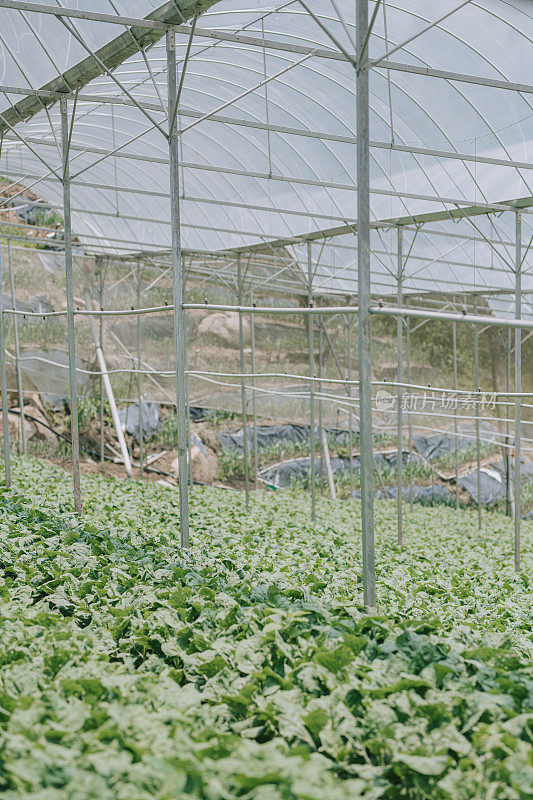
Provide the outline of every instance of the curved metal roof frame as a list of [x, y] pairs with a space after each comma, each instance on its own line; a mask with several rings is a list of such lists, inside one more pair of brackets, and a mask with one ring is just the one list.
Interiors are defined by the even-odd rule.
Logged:
[[[158, 43], [170, 26], [178, 32], [178, 57], [186, 69], [178, 121], [181, 138], [181, 206], [184, 247], [197, 252], [244, 251], [270, 254], [289, 247], [289, 261], [305, 266], [303, 241], [320, 241], [322, 264], [316, 275], [316, 290], [356, 293], [355, 113], [354, 26], [352, 3], [317, 0], [311, 6], [296, 1], [265, 7], [257, 0], [245, 9], [235, 0], [179, 2], [88, 0], [82, 9], [15, 0], [0, 0], [0, 11], [12, 29], [0, 37], [3, 67], [0, 127], [3, 137], [1, 173], [16, 183], [40, 188], [44, 200], [61, 211], [58, 98], [62, 93], [76, 99], [71, 150], [73, 220], [81, 238], [98, 248], [163, 249], [170, 244], [165, 59], [164, 46]], [[529, 172], [532, 168], [532, 86], [526, 83], [533, 44], [533, 15], [524, 0], [445, 0], [437, 22], [435, 10], [421, 0], [386, 0], [374, 4], [373, 28], [368, 43], [371, 72], [371, 213], [373, 220], [373, 290], [383, 293], [395, 281], [395, 243], [384, 232], [393, 226], [426, 226], [412, 241], [410, 281], [414, 291], [450, 291], [448, 285], [505, 291], [512, 280], [509, 257], [509, 226], [504, 209], [524, 208], [524, 241], [529, 241], [531, 224], [527, 210], [533, 203]], [[28, 62], [28, 46], [36, 63]], [[528, 289], [529, 269], [523, 269]]]

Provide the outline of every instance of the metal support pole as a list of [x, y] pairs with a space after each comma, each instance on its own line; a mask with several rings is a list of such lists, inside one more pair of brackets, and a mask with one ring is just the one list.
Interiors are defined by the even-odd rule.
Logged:
[[[185, 408], [186, 420], [187, 462], [189, 489], [192, 491], [194, 483], [193, 457], [192, 447], [193, 448], [191, 432], [190, 394], [190, 377], [187, 372], [185, 375]], [[185, 306], [186, 296], [186, 270], [182, 270], [182, 287], [183, 307]], [[186, 312], [184, 309], [184, 349], [186, 354], [188, 351], [187, 331], [186, 320]]]
[[[356, 83], [357, 121], [357, 212], [359, 339], [359, 394], [361, 461], [362, 526], [363, 583], [364, 603], [369, 608], [376, 608], [373, 494], [372, 408], [371, 364], [370, 271], [370, 205], [369, 186], [370, 182], [369, 161], [369, 78], [366, 55], [358, 64]], [[356, 0], [356, 44], [358, 53], [363, 51], [368, 28], [368, 0]]]
[[457, 348], [457, 323], [454, 321], [452, 325], [453, 368], [453, 376], [455, 396], [454, 401], [454, 443], [455, 465], [455, 501], [456, 509], [459, 508], [460, 489], [459, 482], [459, 458], [458, 435], [458, 420], [457, 407], [458, 397], [457, 393], [458, 387], [458, 371]]
[[65, 250], [66, 293], [67, 311], [69, 374], [70, 401], [73, 483], [74, 509], [76, 513], [81, 513], [81, 492], [79, 448], [77, 388], [74, 317], [73, 298], [73, 265], [70, 197], [69, 154], [70, 140], [67, 101], [66, 97], [61, 97], [60, 102], [63, 169], [64, 242]]
[[[256, 492], [258, 489], [258, 474], [259, 470], [258, 449], [257, 423], [256, 402], [256, 392], [255, 394], [256, 381], [255, 377], [256, 373], [255, 350], [255, 325], [254, 314], [250, 314], [251, 338], [251, 356], [252, 384], [252, 403], [253, 425], [253, 452], [254, 474], [254, 485]], [[250, 289], [250, 301], [252, 308], [256, 302], [254, 300], [253, 289]]]
[[[351, 382], [352, 378], [352, 356], [351, 341], [352, 329], [350, 316], [346, 316], [347, 336], [347, 367], [348, 389], [350, 397], [350, 403], [353, 402], [352, 386]], [[349, 459], [350, 481], [350, 497], [353, 497], [354, 488], [353, 471], [354, 467], [353, 450], [353, 411], [351, 403], [348, 410], [349, 440]]]
[[[191, 492], [194, 484], [193, 457], [192, 448], [191, 425], [190, 400], [190, 377], [188, 373], [185, 376], [185, 389], [186, 395], [185, 404], [187, 427], [186, 431], [188, 447], [188, 473], [189, 487]], [[186, 271], [183, 269], [183, 276], [182, 289], [184, 304], [186, 300]], [[187, 331], [187, 327], [184, 323], [184, 343], [185, 353], [188, 353]], [[186, 323], [186, 312], [184, 309], [184, 319]]]
[[[411, 512], [413, 509], [413, 485], [412, 462], [412, 402], [410, 395], [407, 412], [408, 416], [408, 460], [409, 490], [409, 506]], [[406, 317], [406, 350], [407, 372], [407, 384], [411, 385], [411, 338], [410, 319]], [[405, 304], [408, 305], [408, 298]]]
[[[246, 508], [248, 509], [250, 500], [249, 493], [248, 454], [248, 440], [247, 419], [246, 398], [244, 348], [243, 319], [242, 311], [239, 309], [239, 342], [240, 364], [241, 405], [243, 436], [244, 479], [245, 489]], [[242, 292], [243, 288], [242, 265], [242, 258], [239, 252], [237, 258], [238, 303], [240, 308], [242, 305]]]
[[[314, 321], [313, 314], [309, 314], [307, 318], [308, 322], [308, 335], [309, 369], [310, 380], [309, 389], [310, 411], [310, 479], [311, 501], [311, 512], [312, 520], [315, 521], [316, 517], [316, 452], [315, 429], [315, 412], [314, 383], [315, 371], [314, 348]], [[312, 244], [308, 240], [307, 245], [308, 287], [308, 307], [313, 308], [313, 281], [312, 258]]]
[[[176, 364], [176, 395], [178, 430], [178, 463], [179, 477], [181, 546], [187, 549], [190, 545], [189, 528], [189, 499], [187, 475], [187, 429], [185, 376], [186, 366], [183, 299], [183, 270], [181, 248], [179, 196], [179, 141], [175, 121], [169, 133], [169, 152], [170, 206], [172, 237], [172, 266], [173, 288], [175, 354]], [[177, 85], [175, 35], [174, 30], [168, 30], [166, 35], [168, 115], [171, 120], [177, 98]]]
[[191, 422], [189, 396], [189, 377], [187, 374], [185, 379], [186, 387], [186, 408], [187, 430], [188, 454], [188, 477], [190, 490], [193, 488], [194, 482], [193, 459], [192, 449]]
[[[474, 377], [476, 397], [475, 410], [476, 415], [475, 422], [476, 444], [477, 489], [478, 499], [477, 503], [478, 529], [482, 528], [482, 510], [481, 487], [481, 474], [480, 434], [480, 409], [478, 400], [479, 388], [479, 329], [477, 325], [474, 329]], [[474, 294], [474, 314], [477, 314], [477, 296]]]
[[[397, 499], [397, 544], [401, 548], [403, 537], [403, 521], [402, 517], [403, 507], [403, 420], [402, 400], [403, 366], [403, 318], [398, 315], [397, 322], [397, 379], [399, 385], [397, 391], [397, 485], [398, 492]], [[398, 226], [397, 235], [398, 261], [397, 284], [397, 299], [398, 307], [401, 308], [403, 304], [402, 290], [403, 286], [403, 254], [402, 250], [403, 238], [402, 228]]]
[[[131, 462], [121, 422], [120, 421], [108, 371], [103, 352], [99, 345], [95, 322], [93, 317], [89, 317], [90, 330], [94, 340], [97, 359], [105, 390], [107, 396], [113, 422], [115, 428], [120, 449], [127, 476], [128, 478], [132, 479], [132, 469]], [[92, 311], [92, 304], [88, 291], [85, 295], [86, 308]]]
[[[140, 479], [142, 480], [144, 476], [144, 444], [143, 440], [144, 436], [142, 420], [142, 381], [141, 340], [141, 317], [137, 314], [136, 323], [137, 363], [137, 379], [138, 399], [139, 421], [139, 455]], [[141, 271], [137, 262], [136, 280], [137, 298], [137, 308], [141, 308]]]
[[[521, 399], [519, 395], [522, 391], [521, 368], [521, 328], [516, 328], [515, 333], [515, 411], [514, 484], [514, 500], [515, 504], [514, 527], [514, 566], [515, 572], [520, 572], [521, 566], [521, 479]], [[522, 261], [521, 218], [521, 212], [516, 210], [516, 239], [515, 262], [515, 319], [521, 319], [522, 313], [521, 295]]]
[[[506, 511], [508, 516], [514, 516], [510, 472], [510, 443], [511, 439], [510, 432], [510, 424], [509, 413], [505, 413], [506, 421], [506, 432], [504, 453], [504, 457], [506, 481]], [[509, 394], [511, 385], [511, 361], [512, 335], [511, 328], [507, 329], [506, 352], [506, 390]]]
[[[104, 408], [104, 388], [103, 377], [101, 374], [99, 379], [100, 389], [100, 463], [103, 464], [105, 459], [105, 431]], [[103, 309], [104, 282], [102, 266], [102, 262], [100, 260], [98, 273], [99, 281], [98, 293], [99, 295], [99, 308]], [[99, 322], [98, 344], [103, 353], [103, 331], [104, 317], [100, 314]]]
[[[24, 405], [24, 400], [22, 384], [22, 377], [20, 359], [20, 347], [18, 323], [18, 316], [14, 315], [13, 325], [14, 329], [15, 357], [15, 362], [18, 400], [20, 411], [20, 428], [22, 449], [22, 453], [26, 456], [27, 450]], [[9, 236], [7, 241], [8, 251], [8, 259], [10, 283], [11, 302], [14, 310], [16, 306], [14, 275], [11, 245], [11, 239]]]
[[[10, 442], [9, 437], [8, 403], [7, 390], [6, 365], [4, 339], [4, 327], [3, 302], [0, 297], [0, 383], [2, 414], [3, 442], [3, 448], [5, 475], [5, 482], [7, 490], [11, 488]], [[0, 245], [0, 296], [2, 293], [2, 254]]]
[[336, 501], [336, 493], [333, 474], [331, 466], [329, 451], [325, 429], [321, 427], [321, 440], [323, 459], [327, 476], [329, 490], [331, 499]]
[[190, 404], [189, 400], [190, 396], [189, 388], [190, 382], [190, 376], [186, 375], [185, 379], [186, 393], [186, 408], [187, 430], [188, 452], [188, 472], [189, 486], [191, 490], [194, 484], [193, 459], [192, 450], [191, 423]]
[[320, 492], [323, 497], [324, 493], [324, 477], [325, 455], [323, 443], [323, 415], [322, 392], [322, 369], [323, 347], [323, 333], [321, 325], [319, 328], [319, 348], [318, 371], [318, 388], [319, 398], [318, 409], [319, 421], [318, 425], [319, 429], [319, 435], [321, 448], [320, 471]]

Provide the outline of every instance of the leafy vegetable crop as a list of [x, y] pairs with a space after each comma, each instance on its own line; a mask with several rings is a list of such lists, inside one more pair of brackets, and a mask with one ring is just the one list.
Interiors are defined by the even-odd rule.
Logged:
[[515, 577], [511, 567], [511, 523], [494, 513], [479, 534], [474, 512], [418, 508], [406, 517], [404, 550], [395, 548], [394, 505], [382, 502], [376, 507], [379, 613], [369, 617], [361, 606], [359, 504], [320, 501], [317, 524], [309, 523], [309, 498], [295, 492], [256, 496], [247, 515], [241, 494], [208, 488], [195, 489], [192, 500], [193, 546], [188, 554], [179, 551], [177, 494], [159, 486], [97, 478], [84, 478], [84, 517], [70, 513], [70, 480], [61, 470], [25, 459], [15, 467], [15, 489], [0, 493], [0, 791], [7, 800], [112, 800], [199, 798], [210, 800], [322, 800], [530, 798], [533, 791], [532, 548], [533, 525], [524, 523], [524, 573]]

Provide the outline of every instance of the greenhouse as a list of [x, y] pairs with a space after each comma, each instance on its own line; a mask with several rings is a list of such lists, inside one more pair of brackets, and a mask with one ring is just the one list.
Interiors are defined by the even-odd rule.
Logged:
[[318, 800], [356, 799], [524, 800], [533, 796], [533, 192], [529, 184], [533, 161], [533, 3], [528, 0], [291, 0], [279, 4], [162, 0], [0, 0], [0, 384], [2, 428], [0, 507], [0, 790], [5, 799]]

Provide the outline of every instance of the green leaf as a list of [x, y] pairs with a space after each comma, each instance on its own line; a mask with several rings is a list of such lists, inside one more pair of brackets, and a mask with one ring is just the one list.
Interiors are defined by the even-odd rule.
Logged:
[[400, 753], [395, 755], [395, 761], [405, 765], [411, 770], [422, 775], [433, 776], [442, 775], [448, 764], [448, 759], [443, 756], [422, 756]]

